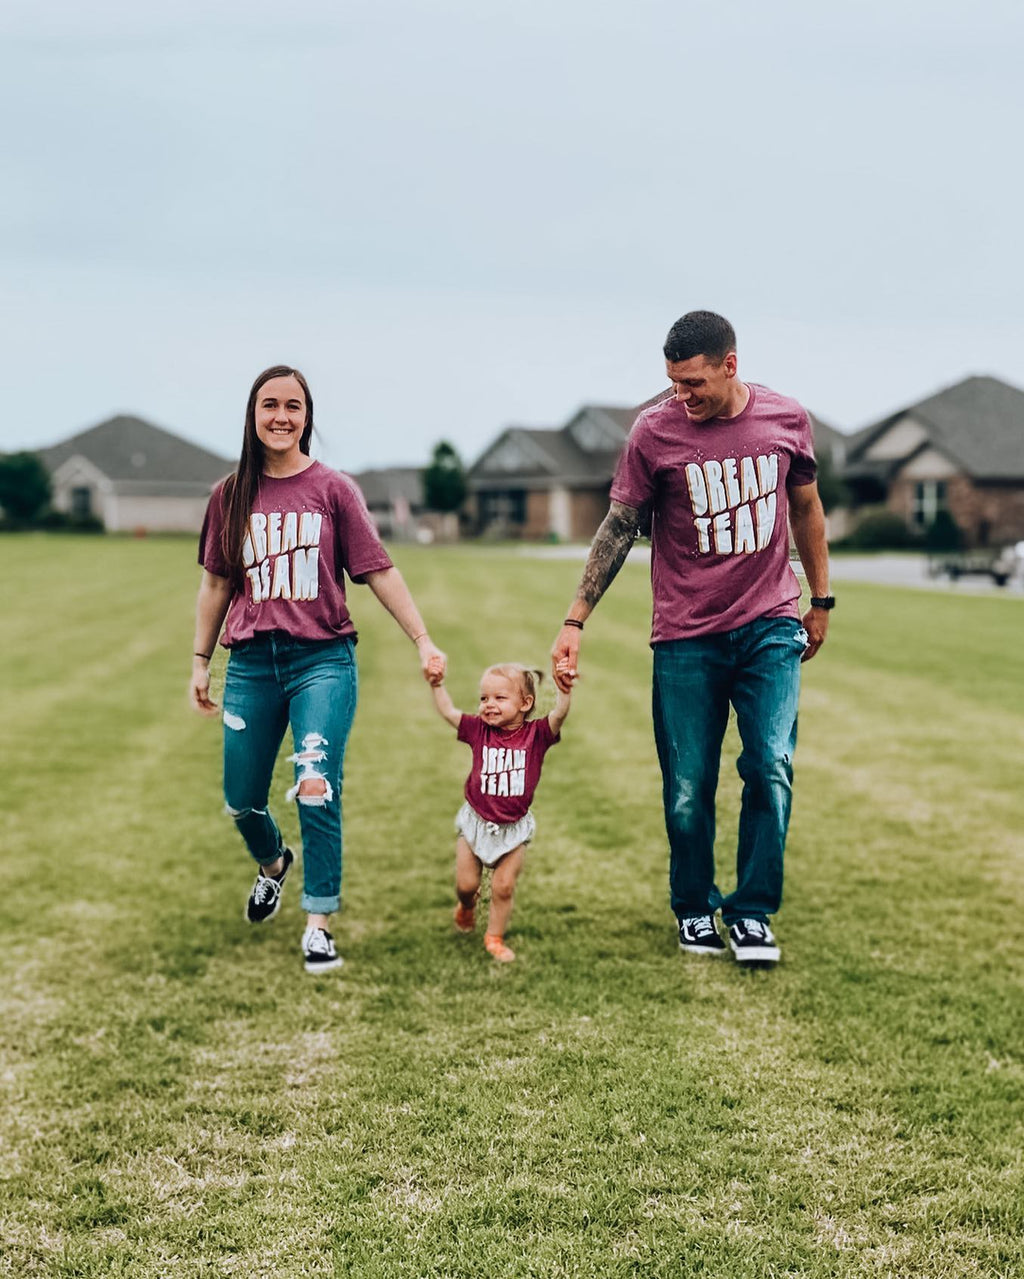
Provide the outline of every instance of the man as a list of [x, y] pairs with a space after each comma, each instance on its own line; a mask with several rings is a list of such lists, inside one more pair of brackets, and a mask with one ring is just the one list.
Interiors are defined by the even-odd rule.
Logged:
[[[636, 538], [641, 509], [651, 510], [654, 668], [653, 714], [670, 851], [670, 892], [682, 950], [696, 954], [722, 953], [727, 948], [714, 919], [719, 907], [731, 949], [740, 963], [775, 964], [780, 952], [768, 922], [781, 902], [784, 846], [789, 821], [801, 662], [814, 656], [826, 638], [833, 598], [829, 594], [824, 512], [818, 495], [811, 423], [798, 402], [738, 378], [735, 332], [724, 317], [700, 310], [683, 316], [670, 330], [663, 352], [675, 394], [644, 410], [635, 423], [612, 482], [610, 509], [593, 541], [578, 592], [552, 650], [554, 679], [565, 690], [576, 680], [582, 627], [619, 570]], [[713, 854], [717, 779], [730, 703], [735, 709], [743, 748], [737, 764], [743, 783], [735, 891], [724, 897], [716, 887]], [[789, 564], [786, 510], [812, 598], [809, 611], [799, 618], [800, 587]]]

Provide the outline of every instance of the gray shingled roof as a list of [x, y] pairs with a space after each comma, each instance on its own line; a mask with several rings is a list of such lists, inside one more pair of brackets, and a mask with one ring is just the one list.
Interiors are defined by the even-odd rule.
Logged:
[[1024, 479], [1024, 391], [993, 377], [976, 375], [967, 378], [887, 417], [858, 433], [851, 447], [849, 459], [851, 468], [861, 466], [870, 469], [874, 464], [863, 456], [872, 443], [900, 418], [909, 415], [927, 428], [932, 443], [976, 479]]
[[424, 509], [423, 480], [423, 468], [411, 467], [393, 467], [366, 470], [352, 476], [362, 492], [368, 507], [386, 507], [391, 505], [396, 497], [404, 498], [411, 510]]
[[[579, 448], [566, 428], [543, 428], [509, 427], [494, 441], [468, 470], [467, 476], [473, 489], [504, 487], [511, 483], [532, 481], [542, 488], [547, 481], [585, 486], [600, 485], [610, 481], [618, 452], [590, 452]], [[507, 439], [517, 439], [525, 446], [523, 452], [536, 461], [512, 472], [490, 472], [481, 469], [481, 464], [499, 443]]]
[[124, 483], [160, 486], [188, 484], [210, 487], [234, 469], [236, 463], [134, 416], [116, 416], [48, 448], [37, 450], [38, 455], [51, 474], [72, 456], [82, 456], [115, 483], [115, 489]]

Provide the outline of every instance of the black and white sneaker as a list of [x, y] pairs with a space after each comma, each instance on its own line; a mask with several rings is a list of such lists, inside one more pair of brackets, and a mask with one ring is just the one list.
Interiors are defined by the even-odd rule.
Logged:
[[336, 950], [332, 935], [324, 928], [307, 927], [302, 937], [302, 946], [306, 972], [315, 973], [332, 970], [341, 966], [344, 961]]
[[780, 951], [773, 934], [767, 923], [753, 919], [742, 919], [729, 928], [729, 943], [738, 963], [771, 964], [777, 963], [780, 957]]
[[292, 851], [285, 846], [281, 854], [284, 860], [283, 869], [275, 876], [265, 875], [261, 867], [246, 904], [245, 917], [248, 922], [255, 924], [265, 922], [275, 915], [280, 906], [283, 884], [294, 859]]
[[712, 914], [700, 915], [679, 920], [679, 947], [685, 952], [694, 954], [715, 955], [724, 953], [726, 946], [717, 929]]

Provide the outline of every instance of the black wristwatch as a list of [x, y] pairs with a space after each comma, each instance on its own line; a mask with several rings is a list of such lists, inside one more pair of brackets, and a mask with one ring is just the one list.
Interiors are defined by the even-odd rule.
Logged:
[[834, 596], [830, 595], [829, 596], [819, 597], [812, 596], [810, 600], [811, 607], [828, 611], [834, 609], [836, 601]]

